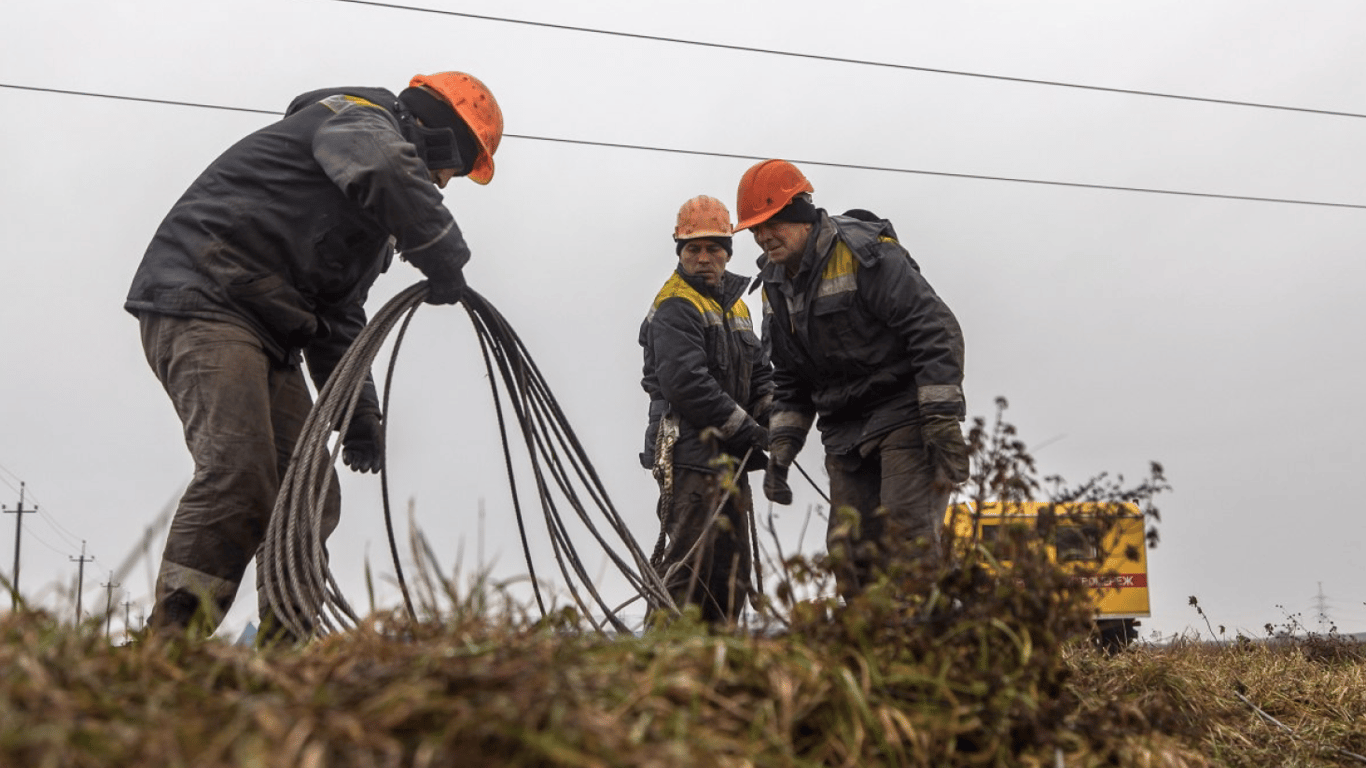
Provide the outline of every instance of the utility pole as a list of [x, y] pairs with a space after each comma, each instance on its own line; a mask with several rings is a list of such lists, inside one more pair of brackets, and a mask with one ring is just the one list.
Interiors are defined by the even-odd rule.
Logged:
[[78, 627], [81, 619], [81, 609], [84, 566], [86, 562], [94, 561], [94, 556], [86, 557], [85, 553], [86, 547], [86, 543], [83, 539], [82, 544], [82, 552], [79, 558], [73, 557], [69, 557], [70, 561], [79, 562], [76, 607], [76, 624]]
[[111, 577], [110, 582], [103, 584], [107, 591], [106, 616], [106, 638], [108, 639], [110, 635], [110, 627], [112, 616], [112, 593], [114, 589], [121, 585], [112, 581]]
[[131, 628], [129, 616], [129, 610], [131, 605], [130, 601], [124, 600], [123, 605], [125, 612], [125, 642], [129, 641], [131, 637]]
[[16, 514], [15, 544], [13, 574], [11, 594], [12, 598], [12, 609], [17, 611], [19, 598], [20, 555], [21, 535], [21, 523], [23, 514], [36, 512], [37, 508], [26, 510], [24, 506], [24, 498], [25, 484], [21, 481], [20, 497], [17, 509], [13, 510], [1, 507], [6, 514]]

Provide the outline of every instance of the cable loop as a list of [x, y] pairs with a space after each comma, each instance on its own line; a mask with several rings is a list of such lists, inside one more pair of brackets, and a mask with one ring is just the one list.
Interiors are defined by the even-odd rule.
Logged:
[[[528, 530], [511, 453], [506, 412], [510, 411], [526, 447], [542, 516], [558, 569], [580, 614], [600, 632], [608, 625], [620, 632], [631, 631], [604, 601], [587, 572], [556, 499], [567, 502], [579, 522], [640, 597], [650, 604], [678, 611], [667, 590], [614, 507], [581, 444], [522, 341], [500, 313], [478, 293], [468, 288], [462, 300], [476, 331], [491, 386], [515, 513], [532, 584], [542, 616], [547, 614], [530, 550]], [[402, 322], [388, 365], [383, 404], [385, 430], [395, 362], [410, 320], [428, 295], [425, 281], [406, 288], [380, 309], [356, 338], [320, 392], [303, 428], [281, 487], [258, 558], [267, 605], [284, 627], [302, 640], [356, 627], [361, 620], [343, 595], [329, 567], [322, 534], [323, 507], [342, 441], [328, 448], [334, 432], [345, 435], [375, 357], [394, 328]], [[381, 474], [384, 513], [390, 549], [409, 620], [419, 622], [402, 572], [394, 536], [386, 462]], [[600, 530], [581, 495], [586, 495], [626, 552], [623, 558]], [[600, 609], [603, 620], [599, 621], [590, 605]]]

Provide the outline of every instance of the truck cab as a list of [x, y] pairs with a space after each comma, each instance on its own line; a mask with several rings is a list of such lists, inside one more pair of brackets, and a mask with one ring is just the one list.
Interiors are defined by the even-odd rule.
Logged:
[[[1139, 620], [1150, 616], [1147, 545], [1144, 514], [1133, 503], [1110, 503], [988, 502], [980, 505], [973, 503], [951, 505], [946, 513], [946, 524], [959, 542], [978, 542], [1002, 562], [1009, 562], [1015, 547], [1041, 543], [1051, 560], [1076, 577], [1088, 588], [1095, 611], [1096, 643], [1110, 653], [1125, 647], [1136, 638]], [[1054, 524], [1040, 527], [1040, 514], [1052, 514]]]

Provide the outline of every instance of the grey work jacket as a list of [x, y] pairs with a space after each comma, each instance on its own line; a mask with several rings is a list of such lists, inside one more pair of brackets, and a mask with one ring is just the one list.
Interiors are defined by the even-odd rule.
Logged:
[[[311, 92], [294, 99], [284, 118], [241, 139], [208, 166], [175, 204], [157, 230], [134, 277], [124, 308], [135, 315], [145, 312], [228, 321], [251, 329], [279, 361], [295, 360], [302, 350], [311, 375], [319, 389], [367, 320], [362, 306], [374, 281], [390, 264], [395, 247], [407, 258], [443, 259], [461, 268], [470, 253], [414, 145], [403, 137], [402, 121], [410, 119], [392, 92], [374, 88], [338, 88]], [[360, 409], [379, 411], [372, 385], [363, 395]]]
[[919, 423], [922, 413], [962, 417], [966, 411], [963, 397], [964, 339], [955, 316], [922, 276], [915, 262], [893, 236], [888, 222], [869, 222], [829, 215], [821, 209], [796, 275], [789, 277], [782, 266], [760, 259], [765, 311], [762, 332], [774, 366], [774, 403], [770, 426], [776, 439], [795, 430], [804, 438], [816, 414], [827, 453], [848, 453], [896, 428]]
[[[771, 399], [771, 371], [743, 297], [748, 280], [726, 271], [721, 286], [713, 290], [703, 280], [686, 274], [680, 266], [659, 291], [638, 333], [644, 359], [642, 386], [650, 398], [644, 451], [640, 456], [643, 467], [653, 466], [660, 419], [670, 415], [679, 419], [679, 436], [673, 450], [673, 464], [705, 471], [715, 471], [711, 464], [716, 450], [705, 445], [700, 436], [705, 427], [716, 428], [722, 439], [719, 449], [740, 457], [741, 452], [724, 444], [741, 427], [747, 417], [762, 417]], [[751, 456], [751, 465], [763, 465]]]

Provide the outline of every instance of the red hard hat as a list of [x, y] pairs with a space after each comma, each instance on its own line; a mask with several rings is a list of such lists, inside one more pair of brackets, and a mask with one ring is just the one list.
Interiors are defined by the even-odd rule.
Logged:
[[789, 204], [795, 196], [801, 193], [814, 193], [812, 185], [796, 166], [784, 160], [771, 159], [760, 162], [747, 170], [740, 181], [737, 196], [737, 208], [739, 221], [734, 230], [740, 231], [763, 222]]

